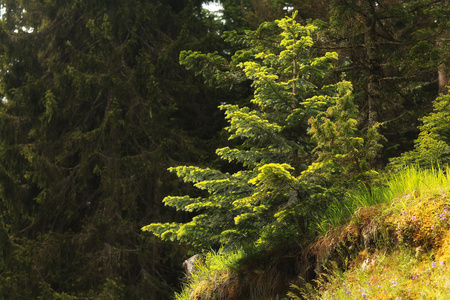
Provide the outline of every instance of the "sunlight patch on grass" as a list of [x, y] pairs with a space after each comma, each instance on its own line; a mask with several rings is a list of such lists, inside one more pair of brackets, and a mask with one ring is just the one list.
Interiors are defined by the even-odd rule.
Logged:
[[[450, 293], [450, 270], [448, 267], [449, 262], [441, 260], [437, 261], [430, 256], [417, 257], [415, 253], [407, 250], [400, 250], [392, 253], [388, 255], [376, 254], [357, 264], [340, 276], [327, 276], [327, 284], [323, 276], [318, 282], [322, 281], [323, 292], [320, 292], [314, 296], [324, 300], [349, 299], [449, 299]], [[369, 265], [365, 268], [362, 267], [366, 261], [370, 261]]]
[[244, 250], [226, 251], [221, 249], [217, 251], [211, 251], [206, 254], [205, 263], [197, 263], [196, 270], [188, 279], [181, 293], [175, 295], [175, 300], [204, 299], [225, 299], [239, 293], [239, 284], [233, 270], [235, 270], [238, 265], [239, 261], [244, 257]]
[[349, 191], [345, 198], [341, 201], [337, 201], [329, 206], [324, 214], [317, 220], [316, 225], [317, 231], [321, 234], [326, 234], [330, 227], [335, 227], [340, 226], [348, 222], [354, 215], [357, 210], [362, 207], [369, 207], [377, 205], [390, 205], [392, 210], [400, 211], [414, 205], [416, 199], [421, 197], [450, 194], [450, 172], [449, 168], [442, 169], [421, 169], [414, 167], [409, 167], [401, 172], [388, 175], [389, 179], [385, 184], [378, 186], [374, 186], [369, 189], [365, 186], [361, 186]]

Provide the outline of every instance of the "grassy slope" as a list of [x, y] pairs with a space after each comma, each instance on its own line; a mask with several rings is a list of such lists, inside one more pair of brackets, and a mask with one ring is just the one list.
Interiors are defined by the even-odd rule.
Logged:
[[419, 170], [410, 168], [392, 177], [386, 187], [370, 190], [361, 190], [353, 193], [344, 201], [330, 208], [322, 221], [318, 222], [318, 227], [322, 232], [317, 240], [303, 254], [298, 256], [297, 264], [306, 265], [299, 257], [308, 257], [309, 267], [321, 276], [311, 283], [292, 285], [290, 296], [282, 296], [281, 290], [287, 286], [279, 283], [283, 280], [281, 266], [271, 261], [288, 256], [286, 252], [275, 256], [268, 256], [249, 267], [242, 264], [242, 258], [249, 255], [245, 251], [227, 252], [212, 252], [207, 255], [206, 264], [198, 266], [198, 270], [187, 283], [183, 291], [175, 298], [179, 300], [196, 299], [405, 299], [450, 299], [450, 198], [450, 181], [449, 170]]
[[[327, 252], [322, 261], [326, 265], [321, 271], [322, 275], [316, 282], [319, 287], [310, 287], [290, 295], [297, 300], [301, 294], [310, 299], [450, 299], [450, 228], [449, 224], [450, 212], [450, 177], [438, 170], [421, 171], [411, 168], [392, 178], [387, 188], [377, 192], [374, 198], [364, 196], [373, 203], [379, 201], [381, 203], [356, 210], [350, 222], [341, 225], [337, 224], [318, 240], [313, 247], [320, 258], [320, 252]], [[335, 220], [339, 220], [339, 213], [331, 213]], [[354, 251], [347, 250], [354, 246]], [[362, 205], [367, 200], [361, 200]]]

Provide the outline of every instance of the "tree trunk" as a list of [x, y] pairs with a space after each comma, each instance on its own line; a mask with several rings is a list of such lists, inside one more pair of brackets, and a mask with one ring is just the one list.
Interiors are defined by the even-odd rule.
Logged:
[[367, 21], [367, 30], [365, 36], [365, 47], [368, 63], [368, 81], [367, 85], [368, 99], [368, 126], [369, 128], [373, 126], [380, 121], [381, 103], [381, 79], [381, 67], [380, 60], [379, 56], [377, 52], [376, 29], [376, 20], [370, 17]]
[[448, 90], [447, 86], [449, 85], [449, 78], [448, 69], [445, 64], [446, 63], [443, 63], [439, 65], [438, 71], [438, 75], [439, 91], [438, 89], [439, 94], [448, 94]]

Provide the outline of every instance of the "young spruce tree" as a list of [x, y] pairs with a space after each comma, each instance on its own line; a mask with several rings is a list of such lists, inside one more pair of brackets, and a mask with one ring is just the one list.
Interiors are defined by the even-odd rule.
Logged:
[[[314, 25], [301, 26], [295, 19], [295, 12], [292, 17], [261, 24], [257, 31], [247, 31], [245, 35], [239, 36], [235, 33], [227, 33], [228, 41], [240, 41], [245, 47], [233, 55], [230, 63], [216, 54], [203, 54], [196, 52], [183, 52], [180, 61], [190, 69], [196, 69], [212, 82], [230, 82], [241, 76], [252, 81], [254, 96], [249, 107], [226, 104], [220, 106], [229, 122], [227, 130], [239, 146], [235, 148], [225, 147], [216, 151], [220, 158], [244, 166], [240, 171], [233, 173], [193, 166], [177, 166], [169, 169], [185, 181], [208, 193], [206, 197], [168, 196], [163, 200], [165, 205], [196, 214], [189, 223], [154, 223], [142, 228], [166, 240], [176, 240], [190, 244], [199, 249], [207, 249], [221, 245], [228, 248], [250, 244], [267, 246], [294, 240], [307, 233], [311, 222], [333, 198], [338, 177], [350, 169], [357, 172], [346, 179], [358, 181], [370, 170], [370, 161], [377, 152], [379, 135], [372, 128], [368, 140], [356, 127], [356, 110], [352, 101], [350, 83], [325, 84], [325, 75], [337, 58], [337, 53], [331, 52], [315, 57], [312, 49]], [[341, 142], [327, 144], [327, 137]]]

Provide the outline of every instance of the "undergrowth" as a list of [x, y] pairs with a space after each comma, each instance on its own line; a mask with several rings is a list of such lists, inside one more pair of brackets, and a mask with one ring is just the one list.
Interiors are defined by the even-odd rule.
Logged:
[[[337, 201], [330, 205], [327, 209], [316, 222], [316, 229], [319, 235], [326, 234], [330, 227], [337, 227], [348, 222], [358, 208], [384, 204], [390, 205], [392, 201], [396, 199], [401, 195], [414, 195], [414, 197], [442, 191], [450, 189], [450, 175], [448, 167], [443, 170], [438, 168], [428, 169], [422, 169], [411, 166], [403, 171], [385, 175], [389, 178], [385, 184], [373, 186], [370, 189], [363, 185], [347, 193], [342, 201]], [[402, 205], [407, 206], [408, 202], [403, 202]], [[400, 205], [395, 207], [399, 209]]]
[[321, 299], [325, 300], [348, 299], [449, 299], [450, 293], [450, 271], [447, 260], [433, 259], [433, 255], [418, 256], [413, 252], [406, 249], [402, 249], [391, 253], [378, 253], [372, 255], [366, 267], [357, 266], [344, 272], [336, 268], [330, 274], [321, 276], [317, 281], [320, 289], [313, 288], [311, 284], [299, 292], [304, 298], [291, 294], [292, 299]]
[[[412, 167], [399, 173], [392, 175], [386, 185], [376, 190], [360, 190], [347, 198], [348, 202], [334, 208], [328, 212], [329, 219], [328, 236], [334, 225], [343, 227], [344, 219], [347, 227], [356, 222], [356, 207], [365, 206], [374, 211], [385, 232], [389, 232], [388, 240], [365, 248], [354, 256], [344, 268], [336, 263], [329, 263], [313, 284], [305, 282], [305, 287], [292, 286], [291, 299], [450, 299], [450, 227], [448, 221], [450, 217], [450, 178], [448, 169], [442, 170], [438, 169], [422, 170]], [[344, 231], [331, 233], [337, 236]], [[375, 216], [369, 214], [370, 219]]]
[[217, 251], [211, 251], [206, 254], [204, 263], [197, 263], [195, 271], [190, 275], [185, 284], [181, 293], [175, 295], [175, 300], [204, 299], [225, 299], [239, 293], [239, 289], [234, 270], [237, 268], [239, 261], [244, 257], [244, 250], [225, 251], [221, 249]]

